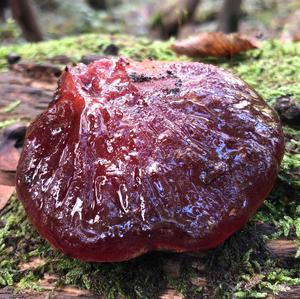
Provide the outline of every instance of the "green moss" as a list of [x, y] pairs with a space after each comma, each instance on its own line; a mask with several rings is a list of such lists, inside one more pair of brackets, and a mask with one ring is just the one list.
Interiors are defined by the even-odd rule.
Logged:
[[[209, 62], [214, 63], [231, 70], [239, 75], [257, 90], [266, 100], [272, 104], [277, 97], [284, 95], [290, 94], [294, 95], [296, 99], [300, 99], [300, 88], [298, 83], [300, 80], [300, 44], [294, 43], [281, 44], [275, 41], [264, 42], [261, 49], [252, 50], [245, 54], [229, 59], [203, 59], [204, 62]], [[166, 42], [158, 41], [151, 41], [145, 38], [135, 38], [130, 36], [118, 35], [113, 36], [109, 35], [88, 34], [77, 37], [69, 37], [59, 40], [54, 40], [33, 44], [14, 45], [0, 48], [0, 67], [4, 70], [7, 66], [6, 57], [9, 53], [14, 52], [20, 54], [23, 60], [44, 61], [56, 55], [66, 55], [72, 58], [73, 62], [78, 62], [82, 56], [93, 53], [102, 54], [107, 45], [114, 43], [120, 48], [120, 55], [140, 60], [151, 57], [152, 58], [162, 60], [187, 60], [187, 57], [177, 57], [169, 48], [171, 41]]]
[[197, 258], [191, 257], [186, 257], [181, 260], [180, 269], [180, 275], [165, 275], [169, 286], [175, 289], [186, 298], [197, 298], [203, 294], [203, 289], [202, 287], [197, 285], [197, 281], [193, 283], [193, 279], [196, 279], [198, 276], [197, 270], [192, 266], [193, 262], [197, 262]]
[[7, 127], [19, 121], [19, 119], [17, 118], [10, 118], [12, 119], [8, 119], [1, 121], [0, 122], [0, 129], [6, 128]]
[[204, 59], [205, 62], [216, 64], [232, 71], [242, 78], [259, 92], [267, 102], [274, 105], [275, 99], [281, 96], [292, 95], [300, 102], [300, 87], [298, 83], [300, 79], [300, 43], [285, 43], [283, 44], [277, 41], [267, 41], [263, 43], [261, 48], [249, 51], [247, 53], [236, 56], [229, 59]]
[[102, 264], [98, 263], [92, 263], [80, 262], [72, 259], [68, 259], [61, 256], [57, 257], [51, 261], [51, 269], [49, 268], [50, 272], [60, 275], [61, 279], [60, 284], [75, 284], [94, 291], [98, 293], [103, 294], [108, 298], [115, 298], [119, 295], [130, 298], [153, 298], [158, 295], [158, 290], [166, 286], [166, 281], [164, 278], [160, 263], [161, 257], [156, 254], [151, 255], [147, 255], [131, 261], [120, 263], [106, 263]]
[[120, 54], [134, 59], [141, 60], [147, 58], [166, 60], [175, 60], [176, 56], [169, 48], [169, 43], [159, 41], [151, 42], [150, 40], [143, 38], [137, 38], [121, 35], [116, 35], [112, 36], [108, 35], [88, 34], [77, 37], [69, 37], [59, 40], [54, 40], [33, 44], [28, 43], [21, 45], [14, 45], [0, 48], [0, 69], [5, 70], [8, 66], [6, 59], [8, 54], [13, 52], [19, 54], [23, 60], [44, 61], [56, 55], [66, 55], [70, 57], [73, 62], [78, 62], [83, 55], [94, 54], [103, 54], [104, 49], [110, 44], [113, 43], [120, 48]]
[[[22, 207], [14, 196], [0, 214], [0, 286], [14, 286], [17, 290], [32, 287], [39, 291], [38, 279], [43, 277], [44, 273], [54, 274], [59, 277], [58, 285], [73, 284], [83, 288], [92, 290], [109, 298], [125, 297], [130, 298], [156, 298], [160, 292], [168, 286], [175, 288], [189, 298], [199, 298], [204, 290], [191, 284], [191, 279], [199, 274], [192, 266], [197, 258], [185, 259], [180, 271], [180, 276], [175, 278], [166, 273], [162, 266], [168, 253], [152, 253], [128, 262], [118, 263], [91, 263], [76, 261], [56, 252], [43, 240], [38, 235], [28, 222]], [[212, 252], [207, 260], [207, 267], [209, 275], [209, 294], [223, 298], [263, 298], [267, 293], [278, 292], [282, 285], [299, 284], [299, 266], [278, 265], [277, 261], [266, 253], [264, 239], [255, 230], [255, 222], [259, 221], [273, 225], [276, 231], [272, 237], [285, 236], [289, 238], [298, 238], [300, 244], [300, 207], [299, 203], [300, 169], [300, 131], [285, 124], [286, 150], [276, 186], [250, 223], [243, 231], [236, 234]], [[236, 73], [251, 85], [272, 105], [279, 96], [292, 95], [296, 100], [300, 100], [300, 44], [282, 44], [271, 41], [264, 42], [262, 48], [230, 59], [216, 59], [204, 60], [221, 66]], [[103, 54], [107, 45], [113, 43], [119, 47], [121, 55], [140, 60], [150, 57], [161, 60], [177, 60], [176, 56], [169, 48], [170, 42], [150, 41], [144, 38], [135, 38], [122, 35], [117, 36], [90, 34], [77, 37], [72, 37], [35, 44], [25, 44], [0, 48], [0, 69], [7, 70], [6, 55], [12, 52], [20, 54], [23, 60], [45, 61], [54, 56], [63, 54], [71, 57], [73, 62], [78, 62], [84, 54]], [[19, 265], [35, 257], [45, 258], [46, 263], [29, 271], [21, 271]], [[17, 121], [15, 118], [0, 123], [0, 129]], [[182, 55], [181, 60], [190, 60]]]
[[300, 44], [292, 43], [281, 44], [276, 41], [263, 42], [262, 48], [251, 51], [244, 55], [221, 64], [224, 68], [229, 68], [244, 79], [249, 84], [255, 88], [263, 97], [267, 101], [271, 104], [273, 104], [276, 98], [285, 95], [293, 95], [296, 99], [300, 100], [300, 87], [298, 83], [300, 79]]
[[269, 295], [267, 294], [269, 293], [261, 292], [251, 291], [253, 292], [247, 291], [237, 291], [239, 292], [235, 292], [234, 295], [238, 298], [265, 298]]
[[[167, 282], [161, 267], [162, 263], [162, 256], [157, 253], [146, 255], [131, 261], [120, 263], [95, 263], [81, 262], [67, 257], [52, 250], [50, 246], [43, 240], [38, 235], [28, 222], [24, 210], [15, 197], [13, 197], [5, 208], [1, 213], [0, 220], [1, 225], [0, 234], [0, 285], [4, 287], [13, 285], [18, 289], [30, 288], [36, 290], [42, 290], [38, 284], [38, 279], [43, 277], [45, 272], [59, 276], [59, 280], [58, 285], [62, 285], [73, 284], [103, 294], [108, 298], [115, 298], [121, 295], [127, 298], [155, 298], [160, 290], [166, 287]], [[31, 271], [20, 270], [19, 265], [34, 257], [46, 258], [46, 263]]]
[[280, 170], [279, 176], [282, 180], [287, 182], [287, 183], [292, 185], [296, 187], [296, 188], [300, 188], [300, 154], [294, 154], [286, 153], [286, 154], [283, 159], [281, 167], [281, 172]]
[[43, 289], [39, 286], [38, 281], [40, 277], [38, 276], [40, 275], [36, 275], [31, 271], [28, 272], [28, 273], [21, 278], [18, 284], [19, 291], [23, 290], [27, 290], [30, 289], [36, 291], [42, 291]]
[[41, 242], [41, 240], [29, 224], [24, 211], [22, 207], [15, 197], [13, 197], [5, 208], [1, 212], [0, 225], [1, 223], [0, 236], [0, 269], [1, 285], [9, 285], [19, 281], [19, 270], [18, 266], [20, 263], [28, 260], [31, 247], [38, 246]]

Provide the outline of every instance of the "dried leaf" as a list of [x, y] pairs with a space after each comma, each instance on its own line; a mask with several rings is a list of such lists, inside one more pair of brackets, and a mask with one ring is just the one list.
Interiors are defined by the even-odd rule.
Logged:
[[20, 155], [19, 151], [15, 148], [15, 141], [13, 140], [9, 140], [5, 143], [0, 145], [0, 169], [6, 171], [15, 171], [19, 160]]
[[25, 136], [26, 130], [26, 126], [22, 124], [14, 124], [1, 132], [0, 136], [0, 170], [5, 171], [15, 171], [17, 166], [20, 155], [19, 150], [15, 147], [22, 147]]
[[14, 186], [0, 185], [0, 211], [4, 208], [6, 204], [12, 195], [14, 191]]
[[244, 35], [236, 33], [227, 35], [221, 32], [212, 32], [210, 33], [201, 33], [198, 35], [185, 40], [180, 41], [176, 41], [172, 46], [171, 44], [171, 49], [178, 54], [181, 54], [193, 57], [198, 56], [210, 56], [219, 57], [230, 56], [235, 55], [239, 53], [244, 52], [250, 49], [259, 48], [260, 46], [259, 42], [254, 38], [250, 38]]
[[3, 209], [6, 204], [11, 196], [15, 188], [15, 173], [18, 162], [20, 155], [20, 153], [16, 147], [17, 145], [18, 147], [22, 146], [25, 135], [26, 130], [26, 126], [22, 124], [15, 124], [1, 131], [0, 138], [0, 210]]
[[0, 211], [3, 209], [12, 195], [15, 189], [15, 172], [5, 171], [0, 170]]

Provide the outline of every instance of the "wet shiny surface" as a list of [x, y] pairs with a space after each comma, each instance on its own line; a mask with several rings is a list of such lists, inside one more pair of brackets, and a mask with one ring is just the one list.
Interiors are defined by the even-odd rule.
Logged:
[[61, 77], [56, 97], [47, 110], [33, 122], [29, 130], [17, 173], [17, 193], [24, 205], [29, 217], [38, 230], [54, 247], [71, 256], [85, 260], [104, 261], [119, 261], [129, 259], [151, 250], [192, 251], [214, 247], [244, 225], [272, 188], [283, 153], [283, 135], [277, 116], [258, 95], [241, 80], [229, 73], [210, 65], [198, 63], [162, 63], [151, 61], [140, 63], [120, 59], [104, 59], [88, 66], [82, 65], [67, 69]]

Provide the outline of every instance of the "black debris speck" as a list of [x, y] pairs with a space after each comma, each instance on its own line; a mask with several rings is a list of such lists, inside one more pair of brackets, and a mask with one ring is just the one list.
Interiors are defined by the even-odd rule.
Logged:
[[147, 76], [144, 74], [139, 74], [134, 72], [132, 73], [131, 73], [128, 75], [130, 79], [134, 81], [135, 82], [143, 82], [150, 81], [152, 78], [148, 76]]
[[20, 61], [21, 57], [19, 54], [15, 53], [11, 53], [9, 54], [8, 54], [6, 58], [8, 63], [11, 64], [11, 65], [16, 63]]
[[104, 54], [106, 55], [117, 56], [119, 51], [119, 47], [114, 44], [109, 44], [103, 51]]
[[291, 125], [295, 125], [299, 126], [300, 124], [300, 102], [298, 102], [290, 95], [285, 95], [287, 96], [282, 96], [278, 98], [277, 99], [274, 107], [275, 109], [278, 113], [282, 121], [287, 123]]

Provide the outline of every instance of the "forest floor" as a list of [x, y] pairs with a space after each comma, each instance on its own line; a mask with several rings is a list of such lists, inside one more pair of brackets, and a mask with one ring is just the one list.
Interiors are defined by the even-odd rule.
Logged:
[[[151, 30], [159, 16], [166, 3], [172, 3], [176, 0], [169, 0], [162, 2], [155, 0], [106, 0], [108, 6], [106, 10], [95, 10], [88, 6], [85, 0], [34, 0], [39, 23], [45, 39], [56, 39], [66, 36], [90, 33], [113, 34], [118, 34], [120, 33], [137, 36], [151, 36]], [[240, 32], [254, 36], [258, 36], [263, 39], [276, 38], [286, 34], [291, 30], [296, 30], [299, 34], [299, 18], [300, 4], [299, 0], [248, 0], [242, 2], [241, 11], [242, 9], [239, 27]], [[180, 27], [178, 37], [185, 38], [189, 35], [200, 32], [213, 31], [218, 30], [218, 15], [221, 9], [223, 0], [201, 0], [194, 14], [194, 17], [186, 24]], [[0, 45], [21, 43], [24, 42], [20, 29], [11, 18], [11, 12], [7, 9], [6, 14], [7, 19], [5, 23], [0, 23]]]
[[[128, 262], [116, 263], [101, 263], [81, 262], [67, 257], [51, 249], [48, 243], [42, 240], [28, 221], [22, 206], [14, 194], [0, 212], [0, 288], [0, 298], [17, 298], [21, 292], [23, 298], [45, 298], [45, 294], [59, 298], [79, 297], [86, 298], [99, 298], [99, 294], [105, 298], [221, 298], [300, 298], [300, 251], [298, 247], [300, 240], [300, 138], [299, 123], [287, 122], [283, 121], [286, 145], [286, 150], [276, 185], [262, 206], [243, 230], [235, 234], [216, 249], [205, 252], [182, 254], [163, 252], [150, 253]], [[163, 42], [121, 35], [108, 35], [89, 34], [73, 37], [36, 44], [13, 45], [0, 48], [0, 126], [2, 135], [15, 123], [27, 124], [39, 113], [46, 108], [56, 87], [57, 78], [65, 64], [91, 60], [104, 55], [117, 54], [139, 60], [150, 58], [161, 60], [191, 60], [185, 56], [178, 57], [169, 49], [170, 41]], [[272, 107], [281, 99], [286, 98], [296, 103], [300, 103], [300, 43], [282, 43], [278, 41], [265, 41], [260, 49], [251, 50], [245, 54], [230, 58], [202, 60], [232, 71], [256, 89]], [[9, 65], [6, 56], [12, 53], [18, 54], [22, 58], [17, 64]], [[0, 169], [2, 175], [12, 176], [14, 172]]]

